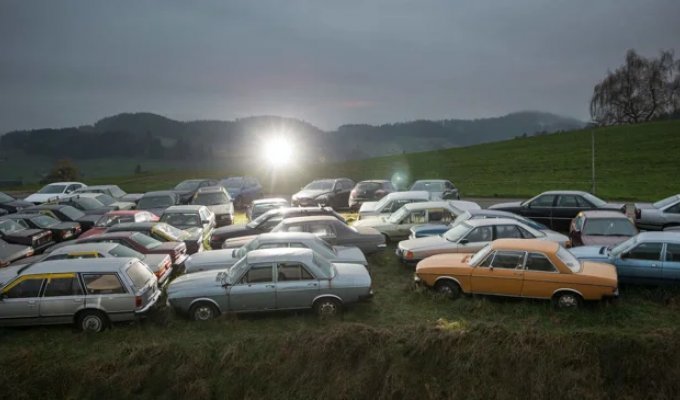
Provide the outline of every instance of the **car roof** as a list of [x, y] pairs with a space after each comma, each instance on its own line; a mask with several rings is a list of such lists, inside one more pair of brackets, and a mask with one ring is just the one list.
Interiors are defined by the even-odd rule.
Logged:
[[142, 197], [167, 196], [169, 196], [176, 197], [176, 193], [172, 191], [168, 190], [162, 190], [160, 191], [153, 191], [147, 192], [142, 195]]
[[28, 265], [24, 268], [19, 270], [19, 274], [59, 273], [84, 272], [101, 272], [107, 270], [118, 270], [133, 262], [138, 260], [135, 258], [125, 258], [108, 257], [104, 258], [70, 259], [43, 261]]
[[446, 179], [423, 179], [421, 180], [416, 180], [414, 183], [433, 182], [431, 183], [448, 182], [450, 181]]
[[676, 242], [676, 241], [680, 242], [680, 232], [660, 231], [658, 232], [649, 231], [640, 233], [636, 236], [639, 241], [671, 241]]
[[385, 197], [389, 197], [391, 199], [407, 199], [411, 198], [420, 199], [430, 199], [430, 193], [426, 191], [401, 191], [399, 192], [394, 192], [390, 193]]
[[287, 205], [288, 201], [286, 199], [282, 198], [262, 198], [264, 199], [259, 199], [253, 200], [252, 204], [254, 205], [274, 203], [286, 203]]
[[612, 218], [629, 219], [626, 215], [620, 212], [608, 210], [587, 210], [579, 212], [587, 218], [597, 219], [598, 218]]
[[465, 211], [472, 216], [496, 216], [501, 217], [516, 218], [520, 216], [510, 212], [498, 210], [484, 209], [472, 209]]
[[94, 185], [88, 186], [84, 188], [78, 189], [78, 191], [82, 190], [93, 189], [101, 189], [118, 188], [118, 185], [108, 184], [104, 185]]
[[226, 191], [223, 186], [209, 186], [207, 187], [203, 187], [198, 189], [198, 193], [213, 193], [217, 192], [222, 193]]
[[189, 179], [181, 181], [180, 183], [189, 182], [200, 182], [213, 180], [214, 179], [202, 178], [191, 178], [193, 179]]
[[457, 209], [456, 204], [451, 202], [453, 201], [444, 200], [440, 201], [431, 201], [421, 202], [409, 203], [403, 206], [409, 210], [416, 210], [432, 208], [445, 208], [450, 209], [452, 208]]
[[374, 180], [365, 180], [357, 182], [357, 184], [366, 183], [387, 183], [392, 181], [388, 180], [372, 179]]
[[307, 232], [271, 232], [258, 235], [257, 239], [261, 241], [278, 240], [303, 240], [314, 239], [318, 238], [315, 234]]
[[313, 250], [300, 248], [271, 248], [267, 249], [260, 249], [249, 252], [246, 257], [249, 263], [270, 262], [278, 262], [283, 260], [288, 261], [292, 261], [309, 262], [314, 254]]
[[149, 213], [150, 215], [150, 212], [146, 210], [114, 210], [107, 212], [105, 215], [119, 216], [134, 215], [144, 212], [145, 213]]
[[506, 250], [529, 251], [534, 251], [546, 253], [556, 253], [560, 247], [558, 243], [546, 240], [532, 239], [499, 239], [491, 242], [491, 248], [495, 250]]
[[79, 241], [82, 240], [85, 242], [91, 239], [99, 239], [114, 238], [125, 237], [129, 237], [138, 232], [118, 231], [114, 232], [110, 232], [106, 231], [106, 232], [101, 233], [90, 236], [87, 237], [82, 239], [78, 239]]
[[97, 251], [106, 253], [116, 247], [120, 245], [116, 243], [105, 242], [103, 243], [91, 243], [71, 244], [66, 246], [60, 247], [49, 253], [50, 255], [55, 254], [63, 254], [75, 252], [82, 252]]
[[524, 225], [522, 222], [512, 218], [479, 218], [475, 219], [470, 219], [463, 222], [465, 224], [475, 227], [481, 226], [504, 225], [510, 224], [511, 225], [520, 225], [518, 224]]
[[26, 210], [37, 209], [35, 210], [44, 209], [59, 209], [67, 207], [70, 207], [76, 210], [78, 210], [68, 204], [50, 203], [45, 203], [37, 205], [26, 208]]
[[92, 192], [80, 192], [74, 194], [67, 197], [65, 197], [65, 199], [74, 198], [84, 197], [85, 198], [95, 198], [104, 195], [108, 195], [104, 193]]
[[336, 217], [329, 215], [320, 215], [316, 216], [307, 216], [288, 218], [282, 220], [282, 223], [287, 224], [291, 224], [303, 222], [324, 221], [340, 221]]
[[580, 195], [591, 194], [589, 193], [584, 191], [572, 190], [550, 190], [552, 191], [547, 191], [540, 194], [563, 194]]
[[74, 184], [85, 185], [81, 182], [71, 181], [65, 181], [61, 182], [53, 182], [46, 185], [44, 186], [59, 185], [69, 185]]
[[128, 229], [133, 229], [137, 228], [146, 229], [150, 229], [154, 226], [158, 224], [165, 224], [165, 223], [154, 221], [145, 221], [141, 222], [128, 222], [124, 223], [116, 224], [108, 228], [107, 227], [107, 231], [115, 232], [124, 231]]
[[176, 206], [171, 206], [165, 209], [164, 214], [172, 213], [191, 212], [197, 212], [201, 209], [206, 207], [202, 205], [174, 205]]

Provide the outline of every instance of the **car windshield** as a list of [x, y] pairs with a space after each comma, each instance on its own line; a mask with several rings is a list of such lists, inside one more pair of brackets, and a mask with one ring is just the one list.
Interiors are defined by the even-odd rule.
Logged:
[[410, 212], [408, 208], [406, 207], [402, 207], [393, 213], [388, 217], [388, 221], [393, 224], [397, 224], [407, 216]]
[[22, 221], [18, 221], [7, 219], [5, 220], [0, 220], [0, 231], [3, 235], [10, 234], [14, 232], [22, 231], [27, 228], [26, 224]]
[[627, 250], [628, 249], [632, 247], [636, 244], [638, 240], [638, 236], [634, 236], [619, 244], [611, 249], [610, 255], [614, 257], [616, 257]]
[[145, 256], [142, 254], [128, 247], [122, 245], [118, 245], [109, 250], [109, 254], [115, 257], [136, 258], [141, 259], [139, 260], [144, 260]]
[[192, 201], [191, 204], [198, 205], [210, 206], [215, 205], [225, 204], [229, 203], [230, 199], [224, 192], [219, 192], [217, 193], [198, 193]]
[[319, 181], [314, 181], [310, 183], [304, 187], [304, 190], [323, 190], [328, 191], [332, 190], [334, 185], [334, 181], [330, 180], [321, 180]]
[[153, 249], [161, 245], [161, 242], [146, 235], [138, 232], [131, 235], [131, 239], [145, 248], [149, 250]]
[[164, 208], [171, 207], [174, 203], [172, 197], [167, 195], [161, 195], [159, 196], [153, 196], [145, 197], [141, 198], [138, 204], [138, 209]]
[[585, 199], [597, 207], [601, 207], [605, 205], [606, 203], [605, 201], [589, 193], [585, 193], [584, 196]]
[[469, 265], [475, 266], [485, 258], [487, 254], [489, 254], [491, 250], [491, 245], [489, 244], [481, 249], [470, 258], [468, 262]]
[[169, 241], [182, 241], [187, 238], [189, 234], [186, 232], [173, 226], [169, 225], [166, 223], [157, 223], [152, 229], [157, 232]]
[[575, 256], [570, 252], [564, 248], [560, 246], [560, 247], [556, 254], [559, 259], [573, 272], [579, 272], [581, 268], [581, 264]]
[[361, 182], [357, 184], [356, 189], [356, 190], [367, 191], [374, 191], [378, 190], [382, 188], [382, 184], [378, 182]]
[[166, 213], [161, 216], [160, 221], [175, 227], [180, 227], [187, 226], [198, 227], [202, 226], [200, 217], [196, 214], [192, 213], [174, 213]]
[[182, 182], [175, 186], [174, 190], [187, 191], [195, 191], [198, 187], [200, 185], [201, 181], [197, 180], [188, 180]]
[[632, 236], [637, 233], [635, 228], [631, 221], [625, 218], [597, 218], [593, 219], [587, 219], [583, 231], [583, 235], [596, 236]]
[[444, 233], [443, 236], [445, 239], [451, 242], [458, 242], [462, 238], [466, 236], [467, 234], [473, 227], [468, 224], [464, 222], [455, 226]]
[[663, 208], [674, 203], [679, 200], [678, 199], [678, 195], [675, 195], [671, 196], [656, 202], [652, 204], [653, 207], [658, 209]]
[[228, 178], [221, 181], [221, 185], [227, 188], [233, 189], [237, 189], [241, 188], [243, 183], [243, 179], [240, 177], [231, 177], [233, 178]]
[[76, 221], [86, 215], [85, 214], [79, 210], [71, 206], [65, 206], [60, 208], [61, 213], [62, 213], [72, 221]]
[[117, 201], [110, 196], [106, 194], [99, 194], [99, 195], [95, 197], [95, 199], [103, 204], [103, 205], [108, 206], [116, 202]]
[[104, 206], [104, 204], [93, 198], [90, 198], [82, 197], [80, 198], [74, 199], [74, 202], [84, 209], [85, 210], [92, 210], [100, 208]]
[[60, 223], [61, 222], [49, 216], [45, 215], [40, 215], [33, 218], [31, 218], [31, 220], [34, 224], [40, 228], [47, 228], [51, 227]]
[[43, 194], [58, 194], [63, 193], [67, 185], [47, 185], [39, 190], [38, 193]]
[[324, 240], [320, 238], [316, 237], [314, 240], [318, 247], [316, 250], [320, 253], [325, 257], [328, 258], [332, 258], [336, 257], [337, 253], [334, 247]]
[[331, 279], [335, 277], [335, 269], [331, 262], [320, 256], [316, 253], [312, 254], [314, 262], [319, 268], [325, 276]]
[[96, 227], [110, 227], [117, 224], [126, 223], [130, 223], [135, 222], [134, 215], [105, 215], [99, 218], [95, 224]]
[[452, 227], [453, 227], [462, 223], [463, 222], [468, 220], [472, 218], [472, 215], [467, 211], [462, 213], [457, 217], [455, 219], [450, 225]]
[[135, 262], [127, 269], [126, 273], [132, 282], [136, 289], [141, 289], [145, 286], [148, 281], [155, 279], [153, 274], [146, 265], [140, 262]]
[[4, 203], [13, 201], [16, 200], [12, 197], [4, 193], [0, 192], [0, 203]]
[[412, 191], [417, 191], [440, 192], [444, 191], [444, 182], [434, 182], [420, 181], [415, 183], [410, 189]]

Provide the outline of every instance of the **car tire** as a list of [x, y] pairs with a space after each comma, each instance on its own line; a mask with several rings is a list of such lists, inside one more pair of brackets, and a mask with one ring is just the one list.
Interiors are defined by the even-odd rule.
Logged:
[[214, 319], [220, 315], [219, 310], [213, 304], [206, 302], [200, 302], [193, 305], [190, 310], [189, 313], [190, 318], [194, 321], [206, 321]]
[[436, 292], [450, 299], [455, 299], [459, 298], [461, 294], [461, 290], [459, 285], [453, 281], [447, 280], [441, 280], [435, 284], [434, 289]]
[[565, 310], [576, 309], [580, 308], [582, 304], [582, 300], [581, 296], [576, 293], [570, 292], [560, 292], [553, 296], [553, 304], [556, 309], [561, 310]]
[[334, 298], [323, 298], [315, 301], [313, 308], [315, 313], [321, 318], [330, 318], [338, 316], [342, 313], [342, 303], [338, 300]]
[[78, 329], [84, 332], [91, 332], [98, 333], [104, 331], [109, 325], [109, 320], [105, 313], [97, 310], [86, 310], [79, 313], [77, 317], [76, 324]]

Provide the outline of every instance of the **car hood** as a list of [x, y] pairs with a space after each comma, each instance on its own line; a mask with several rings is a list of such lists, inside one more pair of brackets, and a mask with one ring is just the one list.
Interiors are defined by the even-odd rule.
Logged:
[[59, 230], [69, 230], [77, 228], [80, 224], [77, 222], [71, 222], [65, 221], [67, 222], [61, 222], [52, 226], [46, 229]]
[[377, 216], [375, 217], [371, 217], [355, 221], [352, 226], [356, 227], [358, 229], [361, 227], [372, 227], [374, 228], [378, 226], [392, 225], [388, 222], [386, 217]]
[[315, 198], [319, 196], [324, 194], [331, 193], [331, 191], [321, 190], [302, 190], [293, 195], [294, 198]]
[[360, 264], [348, 263], [333, 263], [336, 274], [332, 279], [331, 284], [334, 287], [353, 287], [362, 286], [371, 287], [371, 278], [366, 267]]
[[[0, 240], [0, 264], [6, 264], [26, 256], [33, 255], [33, 248], [29, 246], [8, 243], [4, 241]], [[9, 267], [5, 268], [0, 268], [0, 273], [4, 273]], [[0, 281], [2, 281], [1, 277]]]
[[363, 226], [355, 226], [355, 230], [356, 229], [358, 233], [362, 235], [362, 237], [371, 236], [376, 236], [383, 237], [381, 233], [376, 229], [371, 227]]
[[66, 196], [66, 195], [62, 193], [58, 194], [44, 194], [34, 193], [25, 198], [24, 201], [34, 203], [43, 203], [49, 201], [49, 200], [58, 199]]
[[186, 237], [182, 238], [185, 240], [198, 240], [202, 238], [203, 232], [203, 228], [199, 227], [192, 227], [190, 228], [182, 230], [186, 233]]
[[629, 239], [629, 236], [598, 236], [582, 235], [581, 240], [585, 246], [595, 246], [599, 247], [603, 246], [611, 248]]
[[5, 235], [5, 237], [20, 240], [27, 240], [31, 243], [33, 235], [39, 235], [45, 231], [41, 229], [24, 229], [24, 230], [13, 232], [9, 234]]
[[154, 272], [158, 271], [163, 265], [168, 256], [167, 254], [149, 254], [145, 256], [143, 262], [148, 265], [150, 269]]
[[398, 247], [405, 251], [419, 251], [437, 249], [444, 247], [455, 246], [456, 244], [449, 241], [440, 236], [430, 236], [426, 237], [418, 238], [414, 239], [406, 240], [399, 242]]
[[218, 288], [222, 286], [221, 279], [219, 279], [218, 275], [228, 270], [212, 270], [210, 271], [203, 271], [180, 276], [172, 281], [168, 286], [166, 291], [169, 298], [171, 298], [181, 292], [213, 288]]
[[226, 238], [243, 236], [248, 235], [254, 233], [254, 229], [249, 228], [246, 224], [238, 224], [236, 225], [231, 225], [214, 229], [212, 235], [213, 237], [222, 238], [226, 239]]
[[490, 209], [501, 209], [499, 210], [508, 209], [516, 209], [521, 208], [522, 201], [517, 201], [515, 202], [509, 202], [494, 204], [487, 208]]
[[440, 254], [428, 257], [418, 262], [416, 269], [416, 273], [439, 274], [449, 274], [454, 271], [459, 274], [467, 274], [471, 273], [472, 269], [467, 263], [467, 259], [472, 255], [463, 253], [448, 253], [446, 254]]
[[223, 249], [230, 248], [239, 248], [248, 243], [257, 237], [257, 235], [246, 235], [248, 236], [243, 236], [226, 240], [223, 245], [222, 247]]
[[233, 251], [234, 249], [229, 249], [227, 250], [219, 250], [203, 252], [191, 255], [185, 262], [186, 273], [193, 273], [202, 269], [208, 269], [212, 270], [221, 269], [228, 269], [240, 259], [234, 256]]
[[9, 206], [17, 210], [21, 210], [21, 209], [33, 206], [34, 204], [28, 201], [22, 200], [20, 200], [16, 199], [18, 200], [13, 200], [9, 202], [3, 203], [1, 204], [8, 206]]
[[613, 265], [599, 262], [587, 261], [583, 263], [583, 265], [580, 274], [591, 277], [595, 279], [594, 283], [607, 286], [616, 287], [618, 283], [617, 270]]
[[78, 218], [76, 222], [80, 223], [83, 227], [92, 227], [101, 216], [102, 215], [97, 215], [87, 214], [83, 216], [79, 218]]
[[372, 201], [370, 202], [363, 202], [359, 210], [359, 213], [366, 212], [372, 212], [376, 211], [376, 207], [378, 203], [379, 202]]
[[609, 259], [609, 252], [606, 246], [581, 246], [569, 249], [570, 252], [576, 257], [581, 260], [585, 259], [588, 260], [593, 260], [604, 261]]
[[545, 234], [546, 236], [539, 239], [546, 240], [556, 242], [562, 245], [564, 245], [569, 241], [569, 237], [565, 235], [555, 231], [551, 230], [542, 230], [541, 232]]
[[607, 203], [600, 207], [598, 208], [600, 209], [604, 209], [618, 211], [622, 211], [622, 209], [625, 213], [626, 208], [626, 204], [624, 203], [613, 203], [607, 202]]
[[233, 214], [233, 205], [231, 204], [216, 204], [218, 205], [213, 205], [207, 206], [208, 209], [214, 213], [218, 215], [225, 214]]
[[365, 256], [363, 252], [358, 248], [354, 246], [335, 246], [336, 254], [336, 258], [332, 261], [339, 263], [354, 263], [361, 264], [367, 266], [368, 264]]

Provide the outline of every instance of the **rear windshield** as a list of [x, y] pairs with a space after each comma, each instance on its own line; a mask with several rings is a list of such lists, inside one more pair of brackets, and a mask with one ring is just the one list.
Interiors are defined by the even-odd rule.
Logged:
[[44, 187], [37, 193], [44, 194], [58, 194], [63, 193], [66, 187], [66, 185], [48, 185]]
[[160, 196], [153, 196], [145, 197], [141, 198], [138, 204], [138, 209], [162, 208], [166, 208], [174, 205], [172, 196], [166, 195], [162, 195]]
[[223, 192], [217, 192], [213, 193], [198, 193], [192, 201], [191, 204], [208, 206], [225, 204], [229, 203], [230, 200], [227, 194]]
[[161, 245], [162, 243], [161, 242], [146, 235], [141, 233], [134, 233], [131, 237], [134, 241], [138, 243], [147, 249], [153, 249]]
[[116, 257], [133, 258], [137, 258], [144, 261], [145, 256], [142, 254], [128, 247], [122, 245], [118, 245], [110, 250], [109, 252], [112, 256]]
[[661, 200], [657, 202], [652, 205], [653, 207], [658, 209], [663, 208], [671, 204], [672, 204], [678, 200], [678, 195], [674, 195], [667, 198]]
[[105, 205], [104, 204], [93, 198], [82, 197], [75, 200], [74, 201], [85, 210], [92, 210], [100, 208]]
[[374, 191], [378, 190], [382, 188], [382, 184], [381, 183], [373, 182], [362, 182], [358, 184], [357, 183], [356, 189], [359, 190]]
[[60, 210], [64, 215], [70, 219], [70, 220], [75, 221], [83, 217], [85, 214], [75, 208], [71, 206], [65, 206], [60, 208]]
[[55, 225], [59, 224], [59, 221], [49, 216], [45, 215], [40, 215], [33, 218], [31, 218], [31, 220], [34, 224], [40, 228], [48, 228]]
[[98, 201], [107, 206], [108, 206], [114, 203], [116, 201], [112, 197], [106, 194], [101, 194], [95, 197]]
[[104, 215], [94, 224], [98, 227], [110, 227], [117, 224], [126, 223], [131, 223], [136, 221], [133, 215]]
[[172, 226], [189, 226], [198, 227], [202, 226], [200, 217], [194, 213], [164, 213], [161, 218], [160, 221], [168, 224]]
[[154, 275], [149, 269], [148, 267], [140, 262], [133, 262], [126, 272], [133, 284], [136, 289], [140, 289], [144, 287], [149, 281], [154, 279]]
[[632, 236], [637, 233], [636, 229], [630, 220], [626, 218], [596, 218], [587, 220], [583, 229], [583, 234], [593, 236]]

